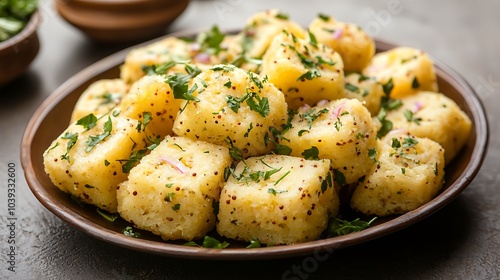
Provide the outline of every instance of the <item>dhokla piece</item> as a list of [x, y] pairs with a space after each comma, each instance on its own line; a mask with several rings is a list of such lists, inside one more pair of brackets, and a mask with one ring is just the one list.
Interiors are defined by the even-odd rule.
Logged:
[[413, 95], [402, 98], [401, 100], [403, 104], [399, 109], [388, 112], [386, 119], [392, 122], [394, 129], [400, 128], [407, 131], [413, 135], [418, 137], [431, 139], [439, 143], [445, 149], [445, 157], [446, 163], [450, 163], [460, 151], [467, 141], [470, 135], [472, 126], [470, 118], [460, 108], [454, 101], [441, 93], [431, 92], [420, 92]]
[[341, 99], [336, 101], [322, 102], [314, 107], [301, 109], [293, 118], [291, 122], [291, 128], [284, 133], [279, 143], [292, 149], [291, 156], [301, 156], [307, 158], [323, 158], [330, 159], [336, 175], [336, 180], [340, 185], [354, 183], [369, 172], [374, 164], [371, 152], [376, 148], [376, 130], [371, 115], [358, 99]]
[[192, 95], [195, 100], [187, 100], [181, 106], [182, 110], [175, 120], [173, 130], [176, 135], [183, 136], [193, 139], [203, 140], [211, 143], [241, 150], [244, 157], [267, 154], [274, 148], [267, 140], [265, 136], [269, 134], [269, 127], [279, 127], [285, 124], [288, 118], [287, 107], [283, 94], [271, 83], [266, 80], [266, 78], [231, 65], [217, 65], [209, 70], [201, 73], [193, 80], [195, 84], [189, 87], [193, 90]]
[[382, 84], [381, 84], [373, 78], [362, 75], [358, 73], [352, 72], [345, 76], [345, 90], [346, 98], [352, 99], [356, 99], [360, 100], [363, 104], [370, 112], [372, 116], [377, 116], [381, 108], [381, 100], [385, 93]]
[[318, 42], [330, 47], [339, 53], [344, 63], [344, 71], [360, 71], [367, 66], [375, 53], [375, 44], [372, 38], [356, 24], [343, 22], [339, 21], [328, 15], [320, 15], [313, 20], [309, 26], [309, 30], [314, 34]]
[[300, 38], [304, 38], [306, 34], [305, 30], [296, 23], [289, 19], [288, 15], [285, 14], [276, 9], [272, 9], [257, 13], [248, 20], [243, 31], [243, 36], [242, 41], [243, 47], [243, 51], [249, 58], [261, 58], [267, 50], [273, 39], [284, 30], [286, 30], [291, 33]]
[[94, 205], [109, 212], [117, 212], [116, 188], [119, 184], [127, 179], [128, 165], [133, 165], [133, 162], [126, 163], [135, 152], [145, 148], [141, 145], [145, 142], [145, 136], [143, 132], [137, 131], [137, 120], [109, 116], [98, 120], [94, 115], [89, 115], [72, 124], [51, 144], [44, 154], [44, 164], [45, 170], [56, 187], [78, 198], [83, 202]]
[[313, 40], [300, 39], [291, 33], [284, 30], [275, 37], [262, 59], [261, 71], [260, 74], [268, 76], [270, 82], [276, 85], [283, 93], [290, 109], [296, 109], [305, 104], [312, 106], [322, 100], [333, 100], [345, 97], [344, 90], [344, 76], [342, 59], [338, 53], [325, 45], [318, 43]]
[[317, 239], [327, 226], [329, 218], [337, 214], [339, 207], [339, 200], [333, 184], [329, 160], [320, 160], [316, 161], [295, 157], [279, 155], [268, 155], [263, 157], [253, 157], [239, 163], [222, 189], [218, 217], [217, 230], [220, 235], [237, 240], [246, 241], [257, 240], [261, 243], [271, 245], [300, 243]]
[[[160, 65], [168, 62], [182, 60], [189, 60], [190, 54], [190, 48], [189, 43], [181, 39], [174, 37], [167, 37], [167, 38], [151, 44], [141, 47], [132, 49], [126, 56], [125, 59], [124, 64], [120, 66], [120, 77], [126, 84], [131, 84], [147, 74], [146, 68], [155, 65]], [[184, 65], [178, 65], [175, 69], [182, 71]]]
[[430, 201], [438, 192], [442, 188], [445, 170], [444, 149], [437, 143], [429, 139], [416, 137], [402, 131], [402, 130], [389, 132], [379, 143], [377, 150], [377, 164], [360, 184], [354, 190], [351, 200], [351, 207], [367, 215], [386, 216], [396, 214], [402, 214], [413, 210]]
[[120, 79], [102, 79], [104, 80], [99, 80], [93, 83], [81, 94], [73, 110], [70, 123], [76, 122], [79, 119], [92, 113], [93, 114], [98, 117], [108, 113], [118, 105], [123, 97], [129, 91], [129, 85], [124, 82]]
[[224, 171], [232, 162], [227, 148], [202, 141], [192, 140], [187, 138], [167, 136], [150, 154], [142, 158], [141, 162], [131, 170], [128, 180], [119, 185], [117, 192], [118, 206], [118, 211], [121, 216], [138, 228], [150, 231], [166, 240], [191, 240], [202, 237], [214, 227], [216, 218], [215, 210], [218, 202], [221, 188], [224, 181]]
[[165, 82], [166, 75], [150, 75], [141, 78], [131, 85], [129, 93], [122, 99], [119, 107], [122, 116], [136, 119], [141, 122], [141, 129], [145, 131], [150, 137], [162, 139], [167, 135], [172, 134], [172, 128], [174, 120], [177, 115], [182, 100], [174, 98], [174, 94], [169, 84]]
[[419, 91], [438, 91], [437, 78], [433, 62], [427, 54], [423, 51], [418, 49], [407, 47], [398, 47], [393, 49], [375, 54], [369, 64], [363, 69], [362, 73], [366, 76], [375, 77], [381, 83], [385, 85], [391, 84], [393, 87], [391, 93], [391, 98], [399, 98], [413, 94]]

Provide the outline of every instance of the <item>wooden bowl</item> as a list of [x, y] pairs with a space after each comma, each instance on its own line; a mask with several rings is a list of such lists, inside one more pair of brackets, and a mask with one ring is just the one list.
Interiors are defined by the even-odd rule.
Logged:
[[186, 8], [189, 4], [189, 0], [55, 0], [55, 6], [57, 11], [65, 20], [74, 26], [79, 29], [89, 37], [96, 41], [109, 43], [114, 42], [136, 41], [150, 39], [163, 33], [168, 25], [172, 23]]
[[[446, 168], [445, 184], [442, 190], [434, 199], [417, 209], [402, 215], [378, 219], [374, 225], [360, 232], [298, 244], [290, 245], [247, 249], [232, 242], [230, 247], [225, 249], [212, 249], [184, 246], [180, 243], [167, 242], [149, 232], [141, 231], [142, 239], [128, 237], [120, 232], [129, 224], [121, 219], [111, 222], [107, 221], [97, 213], [95, 207], [82, 207], [52, 184], [44, 169], [42, 156], [53, 140], [57, 138], [68, 125], [72, 110], [81, 93], [93, 82], [102, 79], [119, 77], [119, 67], [123, 62], [126, 55], [131, 49], [126, 49], [102, 60], [88, 67], [67, 81], [45, 100], [32, 117], [26, 129], [21, 146], [21, 161], [29, 187], [38, 200], [49, 210], [67, 223], [97, 239], [130, 249], [147, 253], [180, 258], [240, 260], [251, 259], [275, 259], [317, 253], [323, 250], [334, 250], [369, 241], [405, 228], [427, 217], [440, 209], [457, 197], [471, 182], [479, 170], [484, 158], [488, 144], [488, 126], [485, 112], [477, 95], [462, 77], [442, 63], [435, 61], [440, 90], [458, 104], [472, 120], [472, 132], [464, 148]], [[376, 40], [378, 50], [387, 50], [396, 46]], [[196, 33], [174, 33], [170, 36], [189, 37]], [[143, 46], [153, 41], [133, 47]]]
[[38, 35], [37, 31], [40, 23], [40, 16], [39, 12], [35, 12], [31, 17], [29, 21], [22, 31], [6, 41], [0, 43], [0, 86], [3, 86], [16, 78], [25, 72], [37, 55], [40, 47]]

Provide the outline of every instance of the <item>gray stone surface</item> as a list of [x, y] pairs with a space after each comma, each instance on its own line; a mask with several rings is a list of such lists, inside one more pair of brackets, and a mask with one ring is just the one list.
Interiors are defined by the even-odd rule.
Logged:
[[[19, 158], [19, 144], [26, 125], [37, 106], [62, 83], [88, 65], [128, 45], [103, 46], [90, 42], [76, 30], [61, 20], [55, 12], [51, 0], [40, 0], [43, 19], [40, 29], [42, 49], [27, 75], [7, 87], [0, 89], [0, 202], [1, 231], [0, 258], [0, 279], [275, 279], [500, 279], [500, 138], [500, 53], [499, 18], [500, 2], [496, 0], [467, 1], [463, 0], [425, 1], [399, 0], [389, 1], [349, 0], [327, 1], [323, 0], [307, 1], [264, 0], [252, 1], [234, 0], [194, 1], [183, 16], [166, 32], [188, 29], [206, 28], [216, 24], [223, 28], [240, 28], [249, 16], [264, 8], [278, 8], [289, 14], [295, 21], [305, 25], [319, 12], [328, 13], [342, 20], [356, 23], [378, 38], [423, 49], [461, 74], [479, 94], [487, 109], [491, 132], [490, 147], [481, 171], [470, 185], [457, 199], [434, 215], [404, 230], [364, 244], [336, 251], [323, 261], [312, 263], [305, 257], [281, 260], [237, 262], [183, 260], [149, 255], [120, 248], [104, 243], [77, 231], [54, 216], [39, 203], [30, 191], [24, 179]], [[7, 241], [6, 172], [8, 162], [17, 166], [18, 215], [16, 273], [8, 271]], [[389, 12], [389, 3], [398, 4], [397, 12]]]

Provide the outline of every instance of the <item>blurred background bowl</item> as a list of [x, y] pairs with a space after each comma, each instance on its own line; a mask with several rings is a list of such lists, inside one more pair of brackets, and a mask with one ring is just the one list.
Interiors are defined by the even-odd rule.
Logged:
[[35, 12], [31, 17], [29, 21], [22, 31], [9, 39], [0, 43], [0, 86], [3, 86], [16, 78], [25, 72], [37, 55], [40, 47], [38, 35], [37, 31], [40, 23], [40, 16], [39, 12]]
[[163, 34], [167, 27], [185, 10], [189, 3], [189, 0], [56, 0], [55, 5], [58, 12], [65, 20], [80, 30], [93, 40], [106, 43], [139, 41], [152, 38]]

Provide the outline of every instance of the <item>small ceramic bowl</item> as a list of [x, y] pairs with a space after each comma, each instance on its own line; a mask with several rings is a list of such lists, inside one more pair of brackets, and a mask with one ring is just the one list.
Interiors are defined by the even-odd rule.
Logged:
[[37, 55], [40, 47], [37, 31], [40, 23], [40, 14], [36, 11], [31, 17], [29, 21], [22, 31], [11, 38], [3, 42], [0, 42], [0, 87], [15, 79], [26, 71], [31, 63]]
[[137, 41], [149, 39], [160, 35], [165, 31], [166, 27], [172, 23], [186, 8], [189, 4], [189, 0], [55, 0], [56, 11], [68, 22], [80, 30], [93, 40], [106, 43], [117, 42]]

